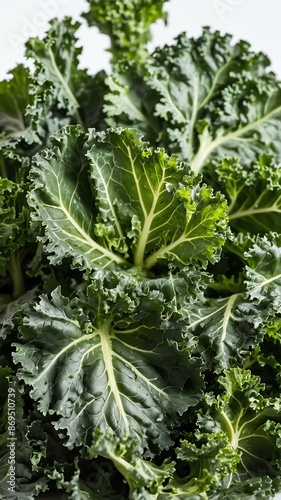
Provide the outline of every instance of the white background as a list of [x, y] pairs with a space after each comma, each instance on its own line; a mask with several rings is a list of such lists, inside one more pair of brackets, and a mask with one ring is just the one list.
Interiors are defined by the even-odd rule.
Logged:
[[[250, 42], [254, 50], [265, 52], [271, 59], [273, 69], [281, 79], [281, 30], [280, 26], [281, 12], [281, 0], [171, 0], [165, 5], [165, 9], [169, 14], [169, 22], [166, 28], [161, 20], [153, 28], [153, 40], [150, 48], [167, 43], [171, 43], [173, 38], [182, 31], [186, 31], [191, 37], [200, 35], [202, 27], [208, 25], [223, 32], [228, 32], [234, 34], [234, 40], [243, 39]], [[55, 17], [61, 18], [65, 15], [70, 15], [77, 19], [80, 13], [89, 9], [86, 0], [6, 0], [2, 8], [0, 22], [0, 79], [5, 78], [8, 71], [18, 63], [24, 61], [24, 42], [31, 36], [40, 36], [48, 27], [48, 19]], [[85, 48], [81, 61], [81, 65], [90, 69], [91, 73], [103, 69], [109, 70], [109, 55], [106, 51], [108, 44], [107, 36], [99, 35], [96, 28], [88, 29], [84, 20], [79, 32], [81, 43]], [[281, 493], [275, 497], [281, 500]]]
[[[183, 31], [187, 31], [188, 35], [197, 36], [201, 33], [202, 26], [209, 25], [223, 32], [228, 32], [234, 34], [234, 40], [244, 39], [250, 42], [256, 51], [262, 51], [269, 55], [275, 71], [281, 79], [281, 30], [280, 26], [281, 12], [281, 0], [169, 0], [164, 8], [169, 12], [169, 25], [167, 29], [161, 20], [154, 26], [153, 31], [154, 38], [151, 47], [171, 42], [174, 36]], [[48, 19], [55, 16], [61, 18], [65, 15], [72, 15], [77, 19], [80, 13], [88, 9], [86, 0], [2, 0], [3, 6], [0, 19], [0, 78], [3, 79], [8, 71], [17, 63], [23, 60], [24, 42], [30, 36], [37, 36], [43, 33], [48, 27]], [[99, 35], [96, 28], [87, 29], [85, 21], [79, 32], [82, 44], [86, 46], [81, 62], [84, 67], [89, 67], [93, 73], [101, 68], [109, 69], [109, 54], [104, 51], [108, 45], [107, 37]]]

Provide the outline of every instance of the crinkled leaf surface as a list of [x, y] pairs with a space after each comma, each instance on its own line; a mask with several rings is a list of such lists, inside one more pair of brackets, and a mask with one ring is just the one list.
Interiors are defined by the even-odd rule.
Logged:
[[105, 74], [102, 72], [94, 76], [88, 75], [87, 71], [79, 68], [79, 59], [82, 49], [77, 46], [78, 40], [76, 33], [80, 26], [79, 22], [74, 22], [68, 17], [61, 21], [55, 19], [50, 22], [51, 26], [46, 36], [42, 39], [32, 38], [28, 41], [26, 55], [34, 60], [35, 70], [30, 87], [31, 93], [35, 95], [34, 105], [29, 108], [28, 114], [32, 116], [38, 132], [44, 137], [48, 133], [53, 133], [63, 126], [71, 123], [78, 123], [82, 126], [100, 126], [102, 119], [102, 105], [105, 86], [103, 81]]
[[[157, 50], [150, 58], [145, 47], [151, 23], [162, 16], [164, 0], [102, 2], [91, 0], [87, 19], [111, 37], [114, 74], [108, 78], [106, 105], [103, 109], [105, 88], [104, 73], [92, 77], [78, 67], [81, 51], [77, 44], [77, 22], [54, 20], [44, 40], [29, 40], [26, 54], [34, 60], [34, 74], [18, 66], [9, 82], [0, 82], [0, 206], [1, 286], [0, 295], [2, 367], [11, 364], [9, 331], [18, 336], [14, 359], [26, 389], [19, 400], [17, 458], [17, 499], [32, 500], [39, 492], [55, 485], [75, 499], [129, 498], [133, 500], [206, 499], [268, 498], [280, 488], [280, 275], [280, 84], [269, 70], [266, 56], [252, 53], [247, 43], [231, 44], [231, 38], [206, 29], [197, 41], [181, 35], [173, 46]], [[110, 125], [137, 127], [151, 143], [190, 161], [194, 172], [203, 171], [210, 187], [224, 191], [230, 205], [192, 174], [192, 170], [175, 157], [148, 147], [134, 130], [83, 133], [81, 129], [94, 126], [103, 131], [105, 112]], [[29, 198], [34, 227], [45, 245], [27, 269], [36, 251], [25, 198], [31, 156], [43, 146], [52, 148], [38, 154], [31, 173], [32, 191]], [[1, 416], [0, 472], [6, 474], [6, 418]], [[220, 251], [227, 236], [227, 214], [234, 232], [242, 231], [228, 245], [220, 262]], [[34, 283], [47, 293], [34, 303], [25, 304], [34, 299]], [[174, 466], [162, 459], [173, 453], [178, 474], [170, 478]], [[49, 141], [49, 134], [77, 121], [82, 126], [66, 128]], [[217, 380], [217, 373], [239, 364], [252, 370], [230, 369]], [[185, 437], [176, 453], [168, 448], [179, 438]], [[90, 445], [94, 460], [85, 458], [85, 443]], [[202, 405], [203, 369], [208, 390]], [[215, 286], [201, 267], [215, 274]], [[0, 368], [0, 380], [8, 373], [6, 368]], [[55, 287], [62, 282], [63, 292]], [[3, 393], [0, 408], [5, 408]]]
[[204, 432], [224, 431], [228, 437], [230, 443], [233, 448], [241, 453], [241, 458], [238, 464], [233, 479], [243, 482], [258, 474], [261, 477], [280, 477], [280, 463], [281, 449], [280, 445], [281, 427], [281, 402], [280, 397], [272, 397], [265, 395], [265, 385], [261, 383], [259, 377], [252, 375], [250, 371], [239, 368], [233, 368], [217, 379], [223, 391], [220, 395], [205, 393], [205, 408], [201, 410], [198, 422], [199, 428]]
[[151, 39], [150, 29], [150, 25], [161, 18], [166, 19], [163, 9], [163, 4], [168, 0], [124, 0], [126, 1], [117, 0], [114, 5], [110, 2], [99, 2], [99, 0], [89, 0], [90, 11], [83, 15], [87, 20], [90, 26], [94, 25], [98, 27], [101, 33], [109, 35], [111, 42], [112, 61], [115, 62], [122, 58], [132, 59], [143, 62], [147, 56], [147, 50], [146, 43]]
[[268, 477], [253, 477], [247, 480], [242, 481], [236, 481], [229, 485], [226, 489], [222, 490], [217, 490], [216, 492], [212, 492], [208, 497], [212, 500], [236, 500], [239, 498], [243, 498], [243, 500], [266, 500], [270, 498], [274, 498], [275, 493], [279, 492], [280, 486], [280, 482], [276, 478], [273, 480], [267, 476]]
[[193, 262], [199, 262], [206, 266], [208, 261], [216, 262], [227, 233], [226, 202], [219, 193], [215, 194], [205, 185], [200, 186], [185, 164], [179, 164], [174, 156], [169, 157], [161, 150], [154, 151], [142, 142], [134, 130], [110, 130], [106, 133], [90, 133], [86, 147], [84, 134], [76, 127], [70, 127], [57, 134], [53, 139], [54, 148], [37, 155], [31, 174], [33, 187], [30, 197], [30, 205], [35, 211], [33, 219], [46, 227], [47, 250], [54, 253], [49, 259], [54, 263], [58, 262], [65, 256], [73, 256], [74, 264], [93, 269], [97, 265], [104, 267], [118, 265], [124, 267], [139, 266], [149, 270], [159, 262], [174, 262], [176, 266], [182, 267]]
[[244, 355], [251, 348], [258, 344], [263, 338], [262, 328], [263, 322], [263, 315], [257, 307], [241, 293], [237, 293], [224, 298], [203, 298], [196, 300], [188, 305], [188, 313], [189, 319], [187, 323], [187, 331], [192, 331], [198, 338], [198, 349], [206, 363], [218, 372], [225, 368], [236, 365], [243, 360]]
[[0, 274], [5, 276], [7, 263], [10, 258], [11, 251], [15, 251], [17, 244], [14, 237], [19, 232], [19, 226], [23, 223], [24, 219], [22, 215], [18, 219], [16, 212], [16, 198], [19, 191], [21, 191], [20, 187], [5, 178], [0, 180], [0, 256]]
[[159, 142], [159, 135], [161, 131], [161, 124], [159, 124], [159, 117], [155, 116], [154, 110], [157, 94], [145, 83], [143, 76], [138, 74], [133, 61], [122, 61], [116, 67], [116, 71], [105, 79], [106, 87], [104, 109], [107, 124], [113, 127], [137, 127], [140, 132], [153, 144], [157, 145]]
[[[54, 290], [51, 299], [42, 296], [40, 303], [24, 307], [23, 324], [20, 328], [23, 344], [17, 344], [17, 351], [14, 355], [15, 362], [22, 365], [19, 375], [28, 385], [32, 386], [31, 397], [39, 401], [39, 408], [45, 415], [48, 411], [61, 417], [55, 422], [55, 428], [67, 430], [69, 447], [87, 442], [90, 434], [96, 427], [104, 431], [111, 429], [118, 435], [128, 434], [136, 437], [144, 444], [147, 438], [164, 447], [171, 443], [168, 427], [175, 424], [178, 415], [197, 403], [201, 393], [200, 361], [192, 358], [188, 352], [179, 350], [176, 341], [180, 333], [175, 327], [167, 332], [157, 326], [161, 321], [161, 309], [159, 310], [159, 297], [153, 292], [146, 294], [146, 311], [142, 306], [142, 301], [138, 309], [137, 290], [129, 283], [106, 289], [103, 283], [97, 280], [90, 286], [87, 298], [69, 300], [61, 295], [59, 289]], [[147, 312], [150, 303], [151, 317]]]
[[[126, 72], [132, 73], [132, 68], [124, 66], [119, 69], [120, 77], [116, 72], [108, 82], [111, 89], [106, 98], [107, 105], [106, 109], [110, 119], [122, 115], [123, 124], [125, 109], [118, 100], [119, 94], [122, 101], [127, 95], [127, 109], [139, 108], [133, 112], [135, 124], [139, 122], [141, 131], [146, 129], [146, 138], [155, 132], [151, 128], [150, 110], [153, 106], [153, 115], [160, 118], [156, 125], [158, 131], [160, 144], [165, 146], [169, 152], [176, 152], [189, 161], [194, 171], [199, 172], [213, 155], [240, 157], [249, 166], [256, 160], [259, 154], [274, 152], [280, 162], [280, 128], [281, 98], [280, 85], [274, 74], [267, 70], [269, 62], [266, 56], [252, 52], [248, 43], [242, 41], [232, 45], [230, 35], [223, 35], [206, 27], [198, 39], [189, 38], [184, 34], [179, 36], [174, 45], [158, 48], [147, 62], [145, 70], [135, 67], [135, 72], [140, 78], [140, 84], [146, 93], [142, 100], [138, 99], [129, 106], [130, 92], [123, 90], [124, 82], [129, 89], [136, 77], [126, 78]], [[128, 124], [132, 124], [132, 116], [128, 113]], [[151, 102], [150, 106], [145, 105], [147, 100]]]
[[10, 80], [5, 80], [0, 83], [0, 148], [15, 148], [20, 141], [25, 141], [28, 145], [37, 140], [35, 135], [30, 126], [30, 120], [26, 115], [26, 110], [27, 106], [32, 104], [33, 98], [29, 92], [29, 82], [30, 74], [29, 70], [19, 64], [15, 69], [10, 72], [11, 78]]
[[159, 499], [164, 498], [164, 492], [172, 498], [194, 498], [203, 499], [206, 492], [211, 493], [212, 489], [219, 489], [222, 485], [222, 480], [230, 475], [235, 471], [236, 465], [239, 460], [239, 454], [232, 448], [223, 432], [203, 435], [198, 432], [193, 435], [189, 435], [190, 439], [185, 439], [180, 442], [180, 447], [176, 448], [177, 459], [180, 460], [186, 473], [184, 477], [175, 476], [163, 489], [162, 495], [159, 495]]
[[121, 439], [110, 433], [103, 434], [97, 429], [93, 434], [93, 443], [88, 449], [88, 453], [89, 457], [94, 457], [98, 455], [102, 456], [111, 460], [126, 480], [129, 486], [131, 491], [138, 491], [145, 487], [147, 493], [158, 493], [159, 489], [164, 481], [171, 476], [174, 470], [174, 463], [167, 461], [160, 466], [156, 466], [154, 463], [144, 460], [138, 442], [133, 440], [130, 436], [125, 436]]
[[[57, 489], [60, 490], [60, 497], [64, 496], [73, 500], [108, 500], [109, 498], [115, 500], [123, 500], [124, 496], [121, 492], [116, 492], [124, 489], [126, 493], [128, 488], [124, 483], [122, 486], [118, 480], [118, 472], [110, 461], [105, 459], [88, 461], [88, 465], [84, 459], [83, 464], [78, 462], [78, 457], [75, 457], [74, 464], [66, 463], [61, 463], [55, 462], [53, 467], [48, 472], [48, 477], [55, 482]], [[71, 496], [67, 496], [61, 490], [66, 492]], [[85, 468], [87, 472], [85, 476]]]
[[44, 89], [51, 88], [51, 96], [54, 103], [56, 102], [58, 109], [65, 109], [68, 115], [72, 115], [78, 110], [79, 105], [74, 93], [81, 80], [81, 73], [84, 77], [85, 72], [77, 70], [78, 66], [78, 55], [82, 52], [76, 45], [77, 39], [75, 35], [80, 23], [72, 23], [70, 18], [66, 18], [63, 22], [56, 20], [51, 21], [51, 28], [44, 39], [32, 38], [28, 41], [26, 56], [34, 58], [36, 66], [33, 83], [33, 91], [37, 91], [39, 85]]
[[84, 157], [83, 150], [85, 138], [80, 129], [73, 127], [58, 133], [54, 141], [54, 149], [45, 151], [36, 157], [36, 164], [33, 168], [31, 174], [35, 188], [30, 195], [30, 205], [37, 210], [34, 219], [41, 222], [46, 228], [47, 237], [50, 241], [46, 249], [51, 253], [50, 261], [54, 264], [59, 263], [64, 256], [74, 256], [74, 262], [91, 269], [96, 264], [106, 267], [112, 263], [125, 263], [124, 257], [117, 253], [113, 253], [107, 245], [103, 245], [103, 239], [96, 235], [95, 226], [95, 220], [96, 210], [93, 190], [88, 178], [88, 165]]
[[256, 304], [261, 304], [265, 309], [268, 308], [276, 313], [281, 313], [281, 235], [272, 232], [266, 236], [257, 238], [256, 242], [253, 246], [245, 255], [247, 260], [246, 273], [247, 277], [246, 282], [250, 299]]
[[26, 186], [14, 183], [6, 178], [0, 178], [0, 255], [0, 274], [5, 274], [5, 261], [9, 260], [11, 255], [19, 248], [24, 246], [27, 240], [31, 240], [31, 232], [28, 224], [29, 220], [28, 207], [25, 201], [26, 191]]
[[44, 145], [48, 144], [48, 136], [62, 127], [71, 123], [79, 123], [86, 128], [90, 126], [104, 127], [102, 106], [105, 89], [105, 73], [101, 72], [94, 76], [88, 75], [87, 71], [78, 68], [81, 49], [77, 47], [77, 41], [76, 32], [81, 24], [72, 22], [69, 17], [62, 21], [54, 20], [50, 22], [51, 27], [44, 39], [32, 38], [27, 42], [26, 56], [31, 59], [35, 67], [33, 72], [20, 65], [10, 72], [11, 80], [0, 82], [0, 171], [1, 175], [17, 182], [21, 179], [25, 179], [30, 167], [30, 158]]
[[[245, 247], [250, 246], [244, 254], [243, 259], [246, 265], [243, 274], [243, 283], [238, 283], [238, 287], [246, 290], [230, 295], [227, 286], [233, 286], [233, 281], [218, 280], [214, 288], [219, 291], [224, 289], [228, 291], [228, 296], [219, 298], [206, 297], [200, 292], [193, 302], [182, 306], [187, 318], [186, 332], [190, 331], [198, 337], [198, 349], [205, 361], [217, 371], [237, 365], [250, 350], [262, 342], [266, 326], [275, 313], [280, 313], [281, 287], [281, 259], [280, 255], [281, 247], [280, 235], [276, 233], [271, 233], [266, 236], [255, 238], [255, 244], [252, 240], [244, 241]], [[239, 242], [239, 238], [234, 241]]]
[[31, 289], [16, 299], [12, 300], [9, 295], [3, 296], [0, 297], [0, 339], [5, 339], [8, 334], [12, 331], [13, 327], [13, 319], [17, 312], [23, 304], [33, 301], [37, 297], [38, 290], [34, 289]]
[[107, 220], [111, 219], [118, 229], [118, 221], [125, 227], [132, 242], [135, 265], [150, 269], [161, 259], [173, 261], [181, 267], [193, 260], [200, 260], [205, 266], [206, 260], [215, 261], [218, 255], [217, 251], [223, 243], [223, 232], [226, 231], [225, 203], [221, 195], [216, 195], [205, 185], [201, 186], [197, 185], [198, 180], [193, 178], [185, 164], [178, 164], [175, 157], [170, 158], [161, 150], [151, 150], [140, 142], [134, 131], [127, 130], [118, 134], [109, 130], [107, 137], [101, 136], [97, 138], [98, 145], [93, 147], [88, 154], [92, 167], [92, 174], [97, 183], [99, 206], [103, 225], [107, 226]]
[[280, 165], [271, 164], [269, 160], [265, 158], [249, 172], [243, 168], [237, 159], [227, 159], [218, 167], [217, 172], [221, 182], [220, 189], [227, 194], [229, 204], [228, 213], [230, 224], [235, 230], [246, 232], [263, 234], [272, 231], [281, 232], [281, 172]]
[[270, 388], [270, 390], [277, 390], [278, 391], [281, 384], [281, 318], [276, 315], [273, 319], [264, 325], [265, 334], [263, 342], [257, 346], [249, 361], [251, 363], [256, 362], [255, 366], [255, 370]]
[[[0, 443], [1, 447], [0, 456], [0, 494], [2, 499], [17, 500], [33, 500], [36, 494], [47, 489], [47, 484], [48, 480], [43, 473], [37, 474], [32, 471], [32, 466], [31, 459], [33, 452], [36, 453], [26, 435], [27, 428], [25, 418], [23, 411], [23, 400], [17, 389], [17, 382], [14, 377], [9, 384], [7, 378], [11, 373], [10, 368], [0, 368], [1, 387], [3, 394], [0, 403]], [[9, 489], [11, 485], [7, 482], [10, 480], [9, 472], [10, 466], [7, 460], [11, 460], [12, 454], [8, 445], [12, 444], [11, 437], [16, 438], [15, 444], [16, 454], [15, 477], [15, 492]], [[8, 389], [10, 396], [9, 406], [10, 412], [14, 411], [15, 415], [16, 427], [16, 432], [12, 437], [8, 430], [8, 399], [7, 401]], [[40, 438], [37, 433], [37, 437], [32, 444], [39, 449]], [[15, 405], [13, 408], [13, 401]], [[2, 403], [3, 398], [4, 406]]]
[[3, 297], [9, 295], [7, 305], [16, 300], [25, 293], [25, 289], [23, 263], [25, 256], [30, 250], [33, 251], [33, 246], [36, 242], [34, 234], [30, 227], [29, 220], [29, 208], [26, 201], [27, 185], [23, 183], [18, 184], [11, 181], [6, 178], [0, 178], [0, 275], [4, 277], [0, 286], [1, 302], [5, 302]]

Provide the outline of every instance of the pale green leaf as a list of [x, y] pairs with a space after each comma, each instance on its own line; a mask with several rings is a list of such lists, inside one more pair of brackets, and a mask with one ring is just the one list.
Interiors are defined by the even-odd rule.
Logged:
[[159, 499], [166, 498], [165, 493], [173, 498], [180, 499], [188, 498], [197, 499], [203, 499], [211, 496], [212, 489], [221, 489], [223, 484], [223, 479], [228, 479], [235, 470], [240, 457], [236, 450], [233, 449], [224, 433], [217, 433], [201, 434], [197, 432], [193, 435], [189, 435], [187, 439], [181, 440], [180, 446], [176, 448], [177, 459], [180, 460], [182, 465], [187, 472], [184, 477], [175, 477], [163, 488], [163, 492], [159, 495]]

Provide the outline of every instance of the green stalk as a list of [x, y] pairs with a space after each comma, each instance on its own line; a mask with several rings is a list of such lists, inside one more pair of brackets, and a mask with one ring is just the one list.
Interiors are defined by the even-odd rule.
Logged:
[[23, 273], [21, 263], [22, 265], [22, 260], [19, 252], [15, 252], [11, 254], [9, 265], [9, 271], [12, 279], [13, 285], [13, 290], [12, 295], [13, 299], [17, 299], [25, 293], [25, 286]]
[[7, 178], [8, 176], [7, 177], [7, 172], [5, 162], [3, 155], [0, 155], [0, 174], [2, 178]]

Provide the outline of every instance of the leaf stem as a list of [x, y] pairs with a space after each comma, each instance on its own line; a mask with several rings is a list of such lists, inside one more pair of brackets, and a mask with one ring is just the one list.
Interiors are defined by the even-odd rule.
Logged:
[[25, 293], [25, 287], [24, 278], [22, 270], [22, 260], [21, 256], [19, 252], [15, 252], [11, 254], [9, 264], [9, 271], [12, 279], [13, 285], [13, 290], [12, 295], [13, 299], [17, 299]]
[[8, 176], [7, 177], [7, 172], [6, 167], [5, 160], [2, 154], [1, 153], [0, 160], [0, 173], [2, 178], [7, 178]]
[[231, 141], [240, 140], [243, 135], [254, 130], [259, 126], [263, 124], [267, 121], [271, 119], [275, 115], [281, 113], [281, 106], [279, 106], [260, 118], [255, 121], [251, 122], [244, 126], [232, 131], [225, 135], [218, 135], [214, 140], [208, 132], [205, 137], [202, 137], [200, 146], [197, 152], [191, 161], [191, 167], [195, 174], [200, 173], [203, 167], [205, 162], [212, 153], [218, 148], [226, 143]]

